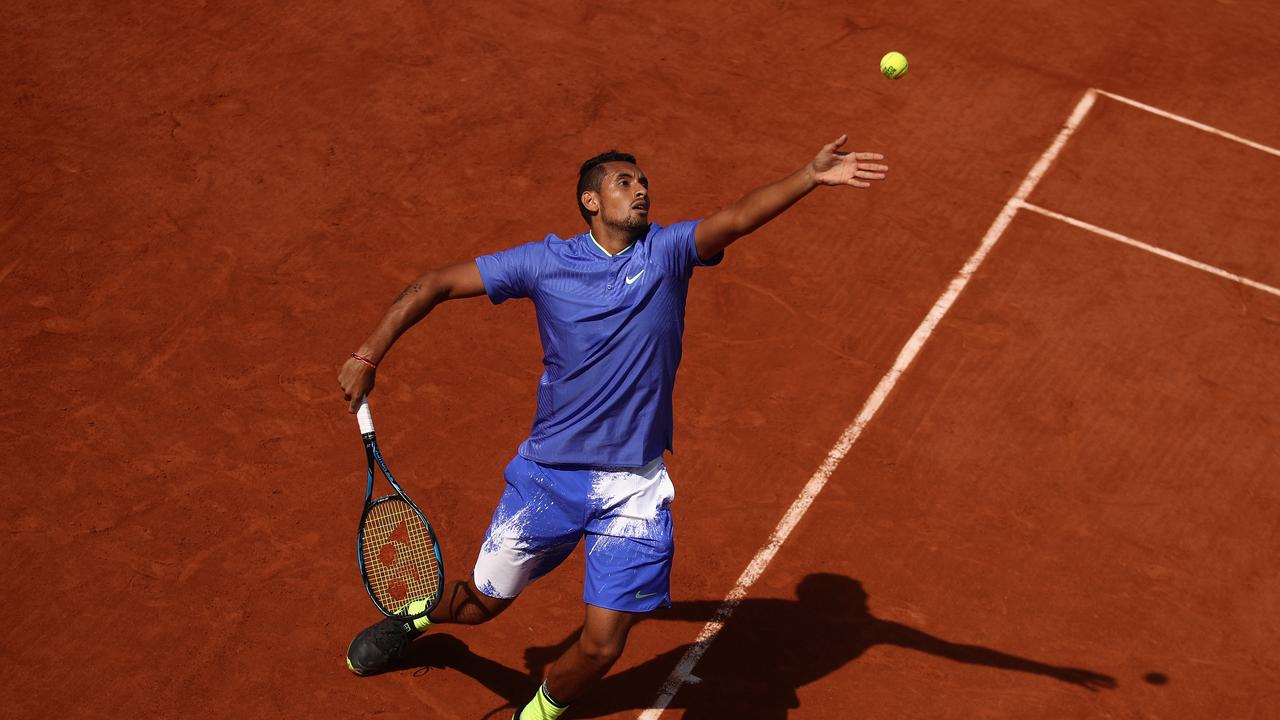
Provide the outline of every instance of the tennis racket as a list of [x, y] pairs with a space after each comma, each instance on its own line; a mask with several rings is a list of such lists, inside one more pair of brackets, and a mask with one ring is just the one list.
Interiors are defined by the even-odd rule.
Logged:
[[[367, 459], [367, 478], [363, 509], [358, 529], [357, 551], [361, 575], [368, 594], [378, 610], [388, 617], [406, 621], [416, 620], [433, 610], [441, 597], [443, 585], [443, 560], [434, 531], [423, 513], [409, 498], [390, 472], [378, 446], [367, 398], [363, 397], [358, 408], [357, 417]], [[373, 498], [375, 465], [394, 489], [394, 493]]]

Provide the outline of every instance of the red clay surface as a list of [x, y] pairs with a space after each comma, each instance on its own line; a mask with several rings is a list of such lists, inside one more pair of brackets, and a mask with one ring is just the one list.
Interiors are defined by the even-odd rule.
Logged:
[[1029, 200], [1046, 208], [1275, 287], [1280, 285], [1280, 255], [1277, 250], [1277, 174], [1280, 170], [1280, 158], [1101, 96], [1089, 118]]
[[[820, 192], [739, 246], [693, 284], [677, 410], [677, 608], [638, 626], [615, 675], [577, 709], [579, 716], [633, 718], [659, 686], [1088, 87], [1101, 87], [1277, 147], [1280, 9], [1268, 2], [1168, 3], [765, 3], [509, 3], [484, 8], [441, 3], [10, 3], [2, 17], [0, 356], [11, 402], [0, 418], [5, 473], [2, 700], [11, 717], [482, 717], [525, 697], [581, 615], [578, 559], [540, 583], [491, 626], [429, 634], [398, 672], [361, 680], [341, 661], [348, 639], [375, 617], [355, 570], [354, 532], [364, 480], [360, 441], [336, 391], [336, 370], [402, 286], [423, 269], [580, 226], [571, 193], [579, 161], [611, 146], [635, 152], [653, 182], [657, 221], [703, 215], [806, 161], [820, 145], [847, 129], [855, 147], [886, 152], [892, 178], [873, 192]], [[1275, 572], [1280, 434], [1280, 300], [1030, 213], [1021, 214], [696, 671], [704, 681], [676, 695], [670, 718], [1271, 717], [1280, 699], [1280, 585]], [[531, 307], [451, 303], [403, 339], [387, 361], [372, 401], [388, 462], [439, 526], [449, 575], [468, 572], [510, 455], [528, 427], [540, 367]], [[1101, 98], [1033, 201], [1275, 285], [1280, 163]], [[895, 83], [879, 77], [875, 61], [890, 48], [906, 52], [913, 69]], [[1115, 679], [1114, 689], [1085, 690], [1090, 673]]]

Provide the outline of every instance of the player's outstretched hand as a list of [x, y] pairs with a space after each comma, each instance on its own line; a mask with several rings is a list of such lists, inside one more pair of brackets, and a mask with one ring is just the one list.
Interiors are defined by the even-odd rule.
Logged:
[[877, 153], [861, 152], [847, 152], [839, 150], [849, 138], [846, 133], [833, 142], [823, 147], [813, 161], [812, 166], [815, 182], [825, 185], [849, 185], [855, 187], [870, 187], [870, 181], [883, 179], [888, 169], [888, 165], [872, 162], [883, 159], [883, 155]]
[[1075, 668], [1059, 668], [1053, 675], [1062, 681], [1077, 685], [1091, 691], [1095, 691], [1114, 688], [1118, 685], [1113, 677], [1083, 669]]
[[349, 404], [348, 409], [353, 415], [357, 411], [361, 398], [371, 392], [375, 383], [375, 370], [354, 358], [349, 358], [342, 367], [338, 377], [339, 385], [343, 392], [344, 398]]

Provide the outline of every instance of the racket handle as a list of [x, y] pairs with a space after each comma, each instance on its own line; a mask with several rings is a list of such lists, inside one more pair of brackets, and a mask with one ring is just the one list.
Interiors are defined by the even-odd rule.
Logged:
[[374, 425], [372, 419], [367, 397], [367, 395], [362, 397], [356, 413], [360, 431], [362, 435], [374, 432]]

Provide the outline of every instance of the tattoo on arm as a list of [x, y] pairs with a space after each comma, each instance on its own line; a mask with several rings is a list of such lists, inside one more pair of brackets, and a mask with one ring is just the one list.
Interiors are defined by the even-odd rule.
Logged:
[[418, 293], [421, 289], [421, 285], [415, 282], [410, 284], [398, 295], [393, 304], [397, 304], [399, 303], [410, 295]]

